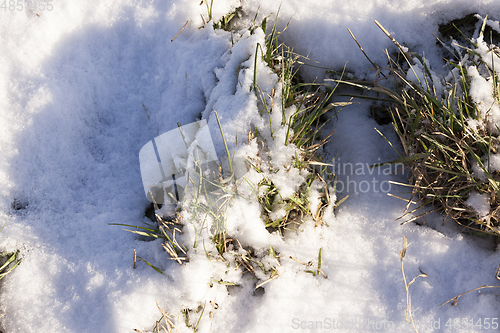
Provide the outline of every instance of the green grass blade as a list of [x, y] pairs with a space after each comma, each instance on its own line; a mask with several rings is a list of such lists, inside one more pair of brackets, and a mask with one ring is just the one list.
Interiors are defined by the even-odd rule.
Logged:
[[159, 273], [160, 273], [164, 275], [166, 274], [162, 271], [162, 270], [148, 262], [148, 261], [138, 256], [137, 255], [137, 259], [138, 259], [144, 262], [149, 266]]
[[233, 169], [232, 160], [226, 141], [222, 128], [217, 112], [217, 111], [214, 110], [214, 111], [216, 118], [221, 134], [225, 148], [228, 160], [230, 171], [231, 175], [233, 175]]

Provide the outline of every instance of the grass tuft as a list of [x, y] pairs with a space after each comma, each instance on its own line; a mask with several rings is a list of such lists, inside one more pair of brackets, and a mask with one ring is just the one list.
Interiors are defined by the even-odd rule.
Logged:
[[[13, 252], [0, 252], [0, 280], [10, 273], [21, 263], [21, 259], [18, 259], [19, 251], [18, 249], [17, 251]], [[10, 211], [9, 214], [5, 222], [0, 230], [0, 234], [2, 232], [10, 217]]]
[[[328, 141], [333, 133], [323, 134], [322, 130], [325, 124], [331, 119], [345, 106], [352, 103], [332, 103], [332, 97], [338, 85], [332, 88], [329, 84], [305, 83], [300, 81], [299, 70], [309, 59], [296, 53], [288, 46], [280, 42], [279, 38], [289, 26], [290, 20], [281, 32], [277, 30], [278, 10], [271, 31], [267, 34], [265, 46], [257, 45], [255, 61], [253, 89], [258, 99], [262, 117], [265, 110], [269, 120], [271, 138], [275, 140], [275, 134], [272, 113], [278, 110], [281, 114], [281, 124], [277, 124], [285, 127], [286, 131], [284, 138], [284, 145], [293, 145], [298, 149], [292, 166], [285, 167], [298, 169], [308, 174], [307, 181], [299, 186], [299, 190], [289, 198], [283, 199], [278, 189], [272, 181], [266, 177], [256, 186], [266, 194], [257, 197], [263, 208], [263, 217], [269, 231], [277, 230], [281, 233], [285, 229], [297, 229], [306, 218], [312, 218], [316, 225], [323, 225], [322, 216], [327, 207], [337, 207], [341, 202], [334, 203], [330, 201], [335, 187], [335, 178], [328, 163], [324, 163], [320, 153], [322, 148]], [[258, 86], [257, 81], [257, 58], [260, 49], [262, 59], [278, 76], [281, 89], [281, 105], [274, 105], [274, 95], [266, 96]], [[309, 196], [312, 184], [321, 183], [321, 205], [314, 211], [310, 210]], [[271, 218], [272, 213], [281, 208], [285, 208], [286, 213], [282, 218], [276, 219]], [[262, 28], [267, 33], [267, 16], [262, 23]], [[253, 133], [251, 137], [258, 137], [258, 133]], [[254, 169], [261, 170], [255, 164]], [[295, 111], [289, 112], [292, 106]]]
[[[328, 209], [333, 210], [341, 202], [335, 202], [335, 178], [328, 163], [323, 162], [320, 149], [329, 139], [332, 133], [325, 135], [322, 131], [325, 123], [336, 114], [334, 109], [348, 105], [330, 102], [335, 89], [328, 84], [300, 83], [299, 69], [307, 59], [295, 53], [278, 39], [284, 31], [277, 31], [277, 16], [269, 32], [268, 17], [264, 18], [260, 27], [266, 34], [265, 41], [255, 44], [253, 83], [247, 93], [255, 94], [258, 110], [265, 125], [258, 128], [250, 122], [248, 134], [248, 144], [257, 143], [262, 148], [256, 155], [246, 156], [247, 167], [255, 174], [248, 178], [237, 176], [241, 167], [237, 155], [237, 141], [231, 154], [219, 116], [215, 110], [213, 114], [217, 122], [227, 158], [219, 168], [218, 173], [213, 170], [208, 175], [193, 155], [193, 165], [185, 167], [189, 171], [184, 200], [178, 206], [183, 216], [178, 215], [175, 220], [170, 221], [156, 215], [158, 227], [125, 225], [133, 233], [153, 239], [162, 239], [162, 245], [171, 258], [181, 264], [197, 252], [205, 255], [207, 260], [222, 262], [227, 269], [237, 270], [249, 281], [254, 282], [254, 294], [258, 294], [267, 284], [280, 277], [281, 259], [289, 257], [277, 253], [271, 245], [268, 250], [241, 244], [237, 236], [229, 234], [227, 228], [227, 216], [234, 204], [240, 207], [248, 202], [261, 207], [261, 221], [269, 233], [275, 232], [286, 238], [285, 230], [298, 230], [305, 221], [313, 222], [317, 226], [324, 225], [323, 216]], [[296, 187], [295, 193], [284, 196], [279, 186], [271, 180], [277, 172], [286, 173], [290, 172], [304, 181]], [[208, 320], [204, 314], [205, 305], [202, 300], [202, 307], [196, 310], [185, 308], [181, 311], [182, 323], [194, 331], [198, 330], [200, 323]], [[260, 88], [258, 82], [258, 68], [267, 65], [278, 77], [278, 83], [269, 91]], [[323, 250], [319, 249], [317, 264], [295, 261], [307, 266], [306, 272], [314, 276], [327, 275], [321, 270]], [[211, 277], [210, 287], [222, 286], [230, 290], [240, 286], [233, 281]], [[273, 150], [285, 147], [291, 152], [281, 164], [274, 160]], [[168, 315], [164, 315], [160, 321], [173, 330], [172, 321]], [[253, 24], [249, 29], [251, 36], [256, 30], [256, 16]], [[218, 29], [227, 29], [228, 21], [214, 27]], [[239, 15], [227, 16], [233, 27], [236, 23], [231, 21]], [[211, 2], [206, 2], [210, 18]], [[248, 190], [240, 191], [241, 184], [247, 186]], [[211, 321], [213, 311], [209, 311]]]
[[[397, 162], [404, 162], [409, 171], [409, 181], [412, 191], [402, 218], [409, 217], [402, 224], [414, 221], [430, 212], [409, 218], [410, 214], [427, 205], [434, 205], [435, 209], [430, 211], [440, 211], [475, 234], [487, 234], [500, 235], [500, 173], [490, 167], [491, 155], [497, 153], [500, 146], [497, 128], [490, 123], [490, 111], [482, 112], [478, 103], [471, 98], [472, 71], [489, 76], [492, 83], [492, 93], [498, 105], [498, 75], [491, 64], [500, 57], [497, 47], [488, 44], [488, 59], [481, 55], [478, 42], [483, 39], [484, 23], [478, 37], [471, 41], [471, 48], [461, 47], [464, 53], [457, 58], [446, 61], [451, 73], [445, 78], [441, 79], [433, 73], [424, 56], [413, 53], [400, 52], [406, 62], [400, 63], [388, 55], [390, 66], [388, 76], [394, 80], [394, 85], [382, 85], [380, 81], [368, 82], [348, 81], [349, 85], [377, 93], [379, 99], [390, 100], [391, 104], [388, 110], [395, 130], [401, 142], [403, 149]], [[489, 213], [482, 216], [468, 200], [472, 193], [478, 194], [487, 200], [489, 207]], [[415, 197], [420, 206], [410, 211], [409, 207]]]

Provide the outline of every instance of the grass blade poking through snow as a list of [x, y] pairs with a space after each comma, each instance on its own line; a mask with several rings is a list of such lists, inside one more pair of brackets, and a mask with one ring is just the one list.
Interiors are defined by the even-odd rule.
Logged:
[[221, 132], [222, 137], [228, 160], [231, 176], [232, 178], [233, 176], [233, 167], [232, 160], [226, 141], [222, 128], [217, 112], [217, 111], [214, 110], [214, 113], [216, 117], [220, 132]]
[[[257, 186], [261, 188], [265, 188], [266, 194], [258, 198], [263, 207], [264, 216], [271, 214], [276, 207], [286, 207], [286, 215], [281, 219], [266, 218], [266, 225], [270, 231], [295, 226], [291, 229], [296, 229], [303, 217], [312, 217], [316, 222], [316, 226], [324, 223], [321, 218], [326, 207], [331, 207], [328, 193], [333, 187], [325, 186], [322, 203], [317, 211], [313, 212], [309, 211], [309, 201], [307, 195], [310, 191], [310, 186], [316, 181], [334, 183], [334, 176], [329, 168], [328, 163], [323, 163], [321, 157], [317, 152], [329, 139], [333, 133], [326, 134], [322, 133], [323, 126], [345, 106], [351, 103], [333, 103], [331, 100], [337, 85], [332, 88], [329, 84], [307, 83], [301, 83], [297, 75], [300, 68], [308, 59], [297, 54], [290, 48], [284, 44], [280, 43], [278, 38], [286, 29], [290, 23], [290, 20], [281, 33], [276, 30], [278, 16], [276, 15], [272, 30], [266, 37], [265, 45], [257, 44], [255, 53], [252, 90], [255, 92], [262, 117], [265, 109], [269, 120], [270, 136], [274, 140], [278, 125], [284, 126], [286, 130], [284, 145], [293, 145], [298, 148], [293, 167], [309, 173], [306, 183], [302, 184], [294, 196], [283, 199], [278, 188], [269, 179], [263, 179]], [[278, 76], [281, 87], [281, 105], [274, 105], [274, 92], [265, 94], [257, 83], [257, 68], [259, 55]], [[271, 119], [277, 119], [271, 115], [278, 109], [281, 113], [281, 124], [273, 124]], [[267, 25], [267, 17], [263, 21], [262, 28]], [[327, 119], [326, 114], [334, 108], [336, 112], [332, 111]], [[255, 132], [252, 137], [258, 136]]]
[[418, 331], [415, 325], [411, 311], [411, 299], [410, 295], [409, 290], [410, 285], [413, 284], [416, 279], [416, 278], [421, 277], [426, 278], [427, 274], [423, 273], [420, 269], [420, 274], [415, 277], [410, 283], [407, 283], [403, 265], [403, 260], [406, 255], [407, 248], [408, 246], [408, 242], [407, 238], [403, 235], [404, 239], [403, 249], [400, 252], [400, 257], [401, 267], [406, 293], [406, 301], [407, 305], [406, 312], [406, 320], [411, 322], [416, 332], [418, 333]]
[[[21, 263], [21, 259], [18, 260], [17, 258], [19, 254], [19, 250], [18, 250], [14, 252], [4, 252], [0, 253], [0, 280], [4, 278], [7, 274], [11, 273], [14, 269], [16, 267]], [[9, 214], [5, 222], [0, 230], [0, 234], [2, 232], [10, 217], [10, 211]]]
[[[443, 80], [433, 73], [425, 58], [417, 54], [407, 52], [396, 42], [405, 60], [402, 64], [388, 56], [391, 65], [388, 76], [394, 79], [395, 84], [390, 88], [381, 85], [378, 81], [361, 83], [357, 82], [343, 82], [353, 86], [360, 87], [391, 99], [391, 105], [388, 109], [395, 130], [405, 151], [399, 153], [409, 171], [409, 183], [413, 188], [412, 195], [405, 211], [405, 215], [415, 194], [419, 195], [420, 207], [430, 204], [435, 205], [437, 209], [474, 233], [500, 236], [500, 172], [491, 168], [490, 162], [493, 154], [497, 154], [500, 148], [498, 129], [489, 119], [492, 115], [489, 110], [482, 110], [477, 99], [472, 98], [471, 87], [477, 80], [484, 80], [480, 73], [489, 73], [492, 77], [491, 83], [498, 82], [498, 75], [490, 63], [496, 62], [481, 56], [481, 52], [488, 53], [484, 49], [489, 49], [496, 58], [500, 58], [499, 54], [494, 52], [495, 48], [484, 43], [480, 34], [471, 48], [463, 48], [468, 55], [460, 59], [448, 61], [450, 74]], [[491, 95], [494, 96], [498, 86], [491, 86]], [[421, 215], [404, 222], [413, 221]], [[494, 102], [498, 108], [498, 97]]]
[[[175, 230], [170, 229], [165, 233], [147, 228], [132, 231], [141, 235], [164, 238], [163, 248], [179, 263], [187, 259], [186, 253], [213, 262], [223, 262], [225, 267], [237, 270], [243, 275], [253, 276], [245, 280], [255, 282], [254, 291], [280, 277], [280, 261], [288, 256], [276, 253], [272, 247], [267, 251], [276, 263], [266, 262], [266, 251], [249, 241], [250, 233], [246, 231], [247, 225], [235, 229], [229, 218], [239, 218], [232, 209], [245, 210], [246, 204], [253, 210], [245, 222], [262, 232], [276, 233], [283, 238], [288, 236], [284, 229], [295, 231], [301, 228], [302, 223], [311, 223], [315, 226], [327, 225], [323, 220], [325, 211], [336, 208], [334, 176], [329, 164], [322, 161], [320, 149], [332, 135], [322, 133], [323, 127], [335, 114], [334, 108], [346, 106], [350, 103], [331, 103], [335, 89], [328, 84], [300, 83], [298, 73], [303, 58], [277, 40], [282, 32], [277, 32], [277, 16], [270, 34], [257, 34], [255, 24], [247, 31], [232, 32], [241, 36], [236, 43], [251, 42], [251, 51], [255, 50], [255, 59], [250, 63], [255, 69], [242, 69], [238, 75], [245, 75], [254, 81], [248, 86], [239, 85], [255, 107], [255, 114], [249, 114], [248, 146], [256, 145], [247, 151], [240, 147], [235, 139], [232, 155], [223, 128], [224, 119], [220, 119], [217, 110], [213, 112], [221, 134], [227, 161], [220, 165], [218, 172], [211, 170], [209, 175], [202, 170], [197, 156], [190, 157], [189, 173], [183, 202], [179, 203], [178, 211], [183, 211], [184, 218], [179, 218], [187, 231], [180, 239], [180, 244], [188, 238], [188, 248], [179, 248], [175, 238]], [[207, 321], [200, 307], [198, 321], [189, 319], [195, 309], [183, 308], [186, 326], [196, 331]], [[237, 179], [234, 173], [239, 173], [240, 165], [235, 157], [242, 152], [246, 161], [254, 168], [248, 167], [250, 176]], [[306, 266], [309, 274], [327, 276], [322, 270], [322, 249], [319, 249], [317, 266], [294, 260]], [[211, 277], [212, 281], [237, 289], [238, 283]], [[259, 86], [258, 73], [270, 75], [272, 84], [265, 78], [266, 89]], [[223, 169], [229, 169], [230, 176], [225, 179]], [[288, 183], [292, 176], [296, 180], [297, 185]], [[265, 33], [267, 17], [261, 26]], [[240, 186], [248, 185], [248, 189], [241, 190]], [[259, 152], [253, 150], [262, 147]], [[205, 304], [203, 299], [198, 304]]]
[[312, 261], [311, 261], [307, 263], [303, 262], [298, 259], [291, 256], [290, 257], [292, 260], [307, 267], [312, 267], [316, 270], [306, 270], [306, 272], [311, 274], [314, 276], [318, 276], [316, 275], [322, 274], [325, 279], [327, 278], [327, 276], [321, 269], [321, 251], [322, 249], [320, 247], [318, 258], [318, 266], [315, 266]]

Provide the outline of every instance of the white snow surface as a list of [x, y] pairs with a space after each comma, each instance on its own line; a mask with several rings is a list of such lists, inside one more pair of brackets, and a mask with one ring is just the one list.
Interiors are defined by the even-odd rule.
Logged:
[[484, 194], [480, 194], [476, 192], [472, 192], [466, 201], [465, 204], [473, 208], [478, 214], [480, 218], [483, 218], [490, 213], [490, 206], [489, 202], [488, 195]]
[[[149, 204], [144, 195], [138, 157], [140, 148], [154, 137], [182, 125], [206, 118], [219, 159], [224, 160], [225, 151], [213, 111], [217, 110], [231, 153], [237, 138], [241, 156], [253, 156], [262, 148], [254, 142], [246, 146], [249, 122], [260, 130], [270, 146], [271, 158], [261, 163], [279, 169], [272, 179], [286, 196], [293, 194], [305, 175], [292, 170], [288, 176], [282, 167], [291, 164], [294, 148], [283, 145], [285, 128], [275, 125], [274, 141], [270, 136], [267, 114], [261, 119], [252, 87], [256, 44], [264, 44], [264, 34], [259, 28], [254, 35], [224, 32], [203, 24], [200, 14], [207, 18], [205, 2], [172, 0], [162, 2], [121, 0], [66, 2], [54, 0], [50, 11], [24, 5], [22, 10], [0, 7], [0, 157], [0, 225], [9, 218], [0, 236], [0, 251], [19, 249], [23, 262], [0, 283], [0, 332], [116, 332], [151, 331], [161, 315], [156, 305], [173, 315], [177, 330], [189, 333], [180, 310], [206, 306], [199, 325], [199, 332], [319, 332], [333, 330], [353, 332], [412, 332], [412, 324], [406, 321], [407, 298], [400, 261], [404, 233], [410, 243], [403, 263], [407, 282], [425, 271], [410, 287], [412, 315], [419, 332], [471, 332], [496, 331], [499, 324], [499, 292], [494, 288], [466, 294], [458, 300], [457, 306], [440, 305], [462, 293], [484, 285], [499, 285], [495, 275], [500, 259], [493, 243], [461, 234], [459, 228], [438, 215], [428, 214], [425, 225], [399, 223], [406, 202], [385, 195], [388, 190], [405, 192], [387, 181], [406, 181], [398, 170], [372, 169], [368, 166], [398, 157], [373, 127], [380, 129], [392, 142], [398, 141], [390, 125], [376, 125], [366, 101], [344, 108], [327, 127], [335, 133], [324, 149], [326, 159], [334, 158], [342, 190], [337, 193], [337, 199], [350, 196], [339, 208], [323, 217], [329, 226], [316, 226], [309, 220], [296, 232], [289, 232], [283, 237], [268, 233], [259, 219], [259, 206], [240, 199], [228, 214], [228, 230], [262, 254], [272, 245], [281, 256], [280, 276], [264, 285], [264, 292], [253, 293], [255, 283], [220, 261], [209, 261], [201, 248], [189, 250], [190, 262], [181, 266], [169, 259], [158, 241], [146, 242], [110, 223], [140, 225]], [[282, 40], [318, 65], [301, 69], [304, 80], [323, 80], [326, 68], [340, 70], [344, 67], [360, 76], [371, 77], [370, 65], [345, 29], [349, 27], [374, 63], [386, 65], [385, 47], [393, 51], [394, 45], [372, 22], [377, 19], [401, 43], [424, 54], [429, 63], [442, 64], [433, 34], [437, 34], [438, 24], [471, 13], [487, 14], [500, 13], [500, 2], [493, 0], [409, 0], [342, 1], [284, 0], [280, 2], [213, 0], [213, 16], [215, 20], [239, 6], [243, 7], [242, 27], [252, 22], [258, 7], [257, 23], [270, 14], [268, 28], [279, 8], [279, 31], [291, 20]], [[257, 83], [266, 93], [279, 86], [276, 75], [258, 58]], [[308, 268], [289, 258], [317, 264], [320, 247], [322, 252], [322, 271], [329, 277], [307, 273]], [[138, 255], [164, 271], [164, 276], [140, 261], [132, 268], [134, 248]], [[222, 280], [240, 284], [231, 290], [215, 282]], [[262, 178], [252, 170], [246, 177], [256, 183]], [[273, 124], [280, 124], [280, 109], [273, 114]], [[273, 257], [264, 257], [263, 262], [273, 264]], [[202, 314], [194, 312], [194, 324]], [[171, 41], [187, 21], [186, 28]], [[488, 93], [477, 91], [476, 99]]]

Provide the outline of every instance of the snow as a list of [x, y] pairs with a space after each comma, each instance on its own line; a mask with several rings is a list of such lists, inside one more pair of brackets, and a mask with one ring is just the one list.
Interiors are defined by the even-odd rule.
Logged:
[[[18, 10], [0, 8], [0, 64], [0, 221], [9, 221], [0, 235], [0, 250], [19, 249], [24, 261], [0, 283], [0, 322], [0, 332], [114, 332], [151, 331], [161, 315], [156, 305], [172, 315], [180, 332], [193, 331], [185, 326], [181, 309], [204, 307], [199, 332], [315, 332], [344, 327], [343, 331], [365, 332], [370, 331], [411, 332], [411, 324], [405, 321], [406, 297], [400, 259], [404, 235], [410, 240], [403, 266], [407, 281], [425, 271], [410, 287], [413, 317], [420, 332], [482, 332], [486, 318], [498, 318], [498, 291], [489, 289], [463, 295], [456, 306], [440, 305], [459, 294], [484, 285], [498, 285], [495, 275], [500, 259], [493, 243], [462, 234], [457, 226], [435, 214], [426, 215], [425, 225], [399, 223], [406, 202], [385, 195], [388, 190], [406, 197], [408, 191], [389, 182], [407, 179], [397, 168], [371, 172], [370, 165], [395, 159], [397, 155], [373, 127], [377, 127], [393, 144], [398, 141], [390, 125], [378, 126], [370, 116], [370, 105], [364, 101], [344, 108], [324, 131], [336, 131], [324, 149], [325, 161], [335, 158], [339, 183], [346, 185], [336, 198], [350, 197], [334, 212], [329, 208], [324, 218], [329, 226], [318, 226], [310, 219], [296, 231], [287, 232], [284, 237], [267, 232], [260, 218], [261, 211], [251, 187], [265, 178], [274, 182], [284, 199], [291, 196], [307, 174], [292, 168], [288, 173], [296, 148], [284, 145], [286, 132], [281, 123], [280, 88], [277, 76], [257, 57], [257, 84], [268, 97], [275, 88], [272, 136], [267, 115], [260, 117], [257, 98], [252, 90], [257, 43], [263, 46], [265, 35], [259, 28], [252, 34], [220, 31], [202, 23], [201, 15], [208, 18], [205, 3], [172, 0], [164, 2], [119, 0], [77, 2], [50, 1], [52, 10], [29, 7]], [[273, 169], [276, 173], [242, 170], [246, 178], [227, 213], [227, 228], [233, 236], [259, 253], [266, 267], [276, 266], [278, 276], [254, 292], [255, 281], [222, 261], [208, 260], [206, 252], [215, 251], [206, 229], [193, 229], [197, 222], [187, 225], [184, 239], [190, 261], [182, 266], [169, 259], [158, 241], [147, 242], [109, 223], [140, 225], [149, 202], [144, 194], [139, 157], [140, 148], [159, 135], [202, 119], [206, 120], [217, 156], [227, 171], [227, 157], [214, 111], [218, 114], [229, 150], [266, 170]], [[361, 0], [343, 1], [284, 0], [279, 8], [279, 31], [291, 20], [281, 38], [297, 52], [307, 56], [316, 67], [304, 66], [301, 72], [303, 79], [323, 81], [326, 68], [341, 70], [347, 62], [347, 70], [361, 77], [373, 77], [371, 66], [347, 32], [348, 26], [373, 62], [385, 67], [387, 60], [383, 50], [395, 51], [394, 45], [372, 22], [377, 19], [399, 42], [422, 54], [438, 76], [446, 74], [432, 33], [437, 34], [439, 24], [474, 12], [483, 16], [500, 11], [499, 1], [380, 0], [367, 2]], [[278, 3], [247, 0], [242, 2], [244, 16], [239, 24], [249, 27], [259, 7], [257, 22], [278, 11]], [[469, 68], [475, 88], [471, 97], [484, 104], [484, 116], [492, 109], [491, 82]], [[213, 1], [213, 15], [215, 21], [241, 4], [237, 0]], [[262, 144], [246, 140], [249, 127], [258, 129], [268, 146], [258, 155]], [[316, 265], [321, 248], [322, 270], [329, 278], [304, 272], [314, 269], [295, 260]], [[133, 270], [133, 252], [165, 272], [161, 275], [140, 260]], [[484, 199], [474, 195], [469, 203], [482, 215]], [[318, 186], [311, 191], [312, 207], [317, 207]], [[476, 326], [449, 326], [456, 318]], [[280, 257], [279, 264], [267, 253], [271, 245]], [[498, 30], [498, 17], [490, 16], [488, 24]], [[485, 61], [492, 61], [484, 45], [480, 43]], [[202, 313], [191, 311], [191, 322], [196, 322]], [[492, 167], [498, 171], [500, 162], [495, 154]], [[194, 212], [186, 208], [184, 217], [187, 222]], [[260, 283], [270, 276], [259, 270]], [[499, 124], [497, 112], [490, 117], [493, 124]], [[240, 285], [228, 288], [217, 281]], [[187, 21], [187, 27], [171, 42]]]
[[480, 218], [483, 218], [489, 214], [490, 210], [490, 206], [489, 202], [488, 195], [484, 194], [480, 194], [476, 192], [472, 192], [469, 197], [466, 201], [465, 203], [466, 205], [471, 207], [478, 213]]
[[481, 76], [476, 68], [471, 66], [468, 73], [471, 77], [471, 86], [474, 87], [470, 90], [470, 94], [473, 101], [477, 103], [479, 110], [481, 114], [479, 118], [487, 120], [489, 129], [494, 130], [496, 129], [495, 125], [500, 121], [500, 107], [494, 97], [492, 93], [492, 81], [491, 77], [489, 80]]

